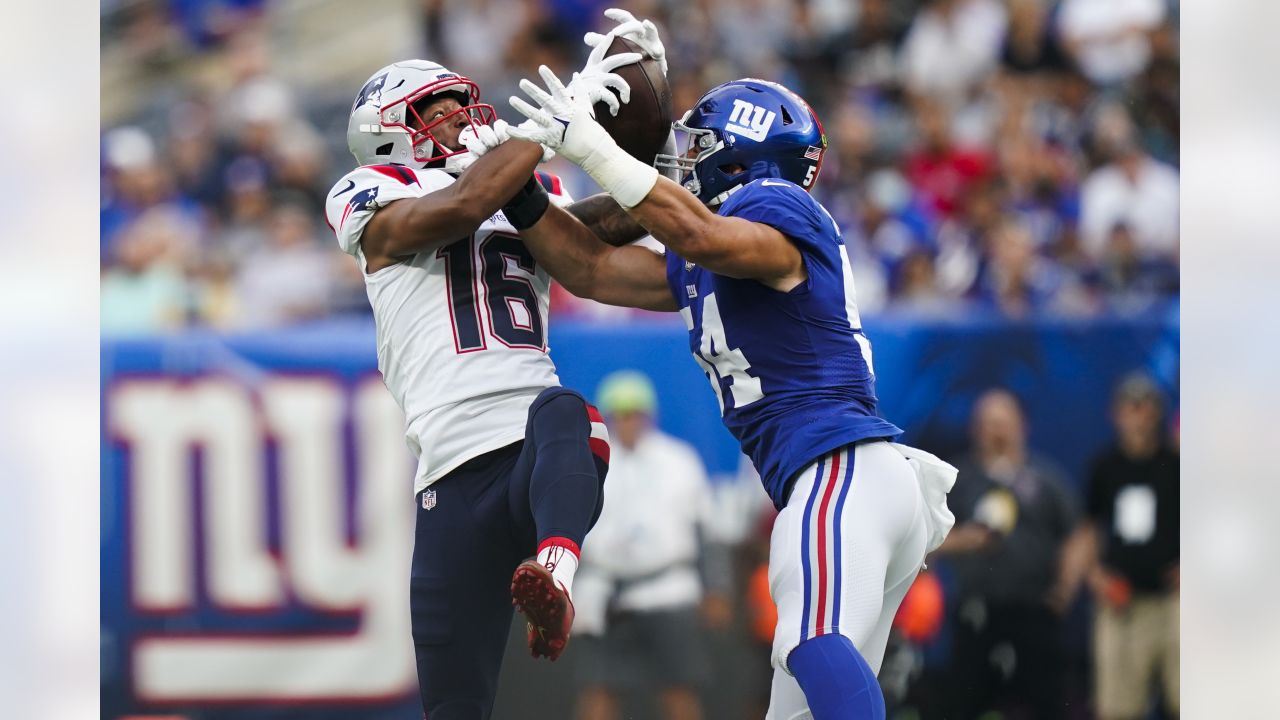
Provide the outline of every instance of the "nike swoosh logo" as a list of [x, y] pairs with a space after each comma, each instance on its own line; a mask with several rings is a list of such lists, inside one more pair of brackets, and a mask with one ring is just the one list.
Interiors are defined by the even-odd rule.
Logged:
[[790, 184], [783, 182], [772, 182], [767, 179], [761, 181], [761, 186], [771, 186], [786, 187]]
[[345, 188], [339, 191], [332, 196], [331, 197], [335, 198], [341, 195], [354, 189], [355, 185], [354, 180], [349, 180], [349, 185]]

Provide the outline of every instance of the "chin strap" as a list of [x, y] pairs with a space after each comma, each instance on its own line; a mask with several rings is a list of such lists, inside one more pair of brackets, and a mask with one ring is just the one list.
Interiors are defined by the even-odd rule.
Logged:
[[708, 206], [713, 208], [721, 205], [734, 193], [746, 186], [747, 182], [744, 182], [726, 190], [710, 200], [706, 203]]

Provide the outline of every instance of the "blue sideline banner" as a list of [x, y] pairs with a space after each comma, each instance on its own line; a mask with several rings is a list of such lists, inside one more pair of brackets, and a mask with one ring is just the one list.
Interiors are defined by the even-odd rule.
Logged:
[[[238, 336], [194, 333], [168, 337], [105, 341], [102, 347], [102, 714], [104, 718], [411, 720], [419, 717], [407, 608], [407, 573], [413, 531], [412, 462], [404, 443], [402, 417], [377, 374], [372, 325], [365, 321], [336, 321], [300, 328]], [[971, 402], [986, 387], [1011, 387], [1026, 403], [1033, 446], [1061, 462], [1078, 483], [1088, 457], [1110, 437], [1107, 409], [1111, 386], [1127, 371], [1146, 368], [1174, 393], [1177, 382], [1177, 309], [1166, 315], [1126, 320], [1010, 324], [1003, 322], [926, 323], [884, 317], [868, 321], [884, 415], [909, 431], [906, 440], [947, 456], [964, 448]], [[558, 323], [549, 342], [564, 384], [591, 396], [603, 375], [625, 366], [646, 371], [657, 381], [663, 429], [696, 445], [712, 473], [735, 473], [742, 457], [719, 422], [716, 402], [699, 367], [689, 358], [685, 331], [678, 319], [623, 325]]]

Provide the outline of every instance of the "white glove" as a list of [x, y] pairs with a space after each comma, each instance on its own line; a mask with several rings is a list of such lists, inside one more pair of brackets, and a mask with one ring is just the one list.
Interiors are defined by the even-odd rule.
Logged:
[[463, 128], [458, 137], [458, 141], [465, 146], [473, 157], [478, 158], [509, 139], [505, 121], [499, 119], [492, 125], [481, 125], [473, 124]]
[[460, 175], [476, 162], [478, 158], [470, 152], [463, 152], [452, 155], [445, 159], [442, 170], [454, 176]]
[[[468, 150], [473, 162], [491, 150], [510, 139], [509, 124], [504, 120], [498, 119], [491, 125], [470, 125], [462, 130], [459, 136], [459, 140]], [[555, 152], [544, 146], [542, 159], [538, 162], [543, 163], [547, 162], [555, 156]]]
[[[644, 57], [639, 53], [621, 53], [611, 56], [605, 56], [612, 42], [611, 38], [606, 42], [599, 42], [590, 53], [582, 70], [574, 74], [568, 87], [572, 97], [586, 97], [590, 105], [600, 102], [604, 102], [612, 116], [616, 116], [620, 108], [620, 104], [629, 102], [630, 94], [629, 85], [614, 71], [623, 66], [639, 62]], [[617, 91], [616, 95], [610, 88]]]
[[619, 36], [631, 41], [640, 47], [643, 53], [660, 64], [663, 74], [667, 74], [668, 66], [665, 56], [665, 49], [654, 23], [649, 20], [640, 21], [626, 10], [614, 8], [605, 11], [604, 15], [620, 24], [607, 34], [589, 32], [584, 37], [585, 44], [595, 49], [602, 47], [607, 48], [612, 42], [612, 37]]
[[575, 98], [572, 93], [546, 65], [539, 67], [539, 74], [550, 92], [545, 91], [527, 79], [522, 79], [519, 84], [521, 89], [539, 104], [537, 108], [516, 95], [510, 98], [511, 106], [531, 121], [507, 129], [511, 137], [539, 143], [554, 150], [570, 161], [579, 165], [601, 146], [616, 145], [613, 140], [594, 118], [591, 101], [585, 92]]
[[511, 137], [539, 143], [554, 150], [570, 161], [580, 166], [607, 192], [625, 208], [633, 207], [641, 202], [657, 181], [657, 169], [640, 162], [624, 152], [596, 120], [592, 110], [592, 102], [585, 91], [576, 96], [544, 65], [539, 68], [539, 73], [547, 87], [548, 92], [526, 79], [521, 79], [520, 88], [538, 103], [538, 108], [515, 96], [510, 98], [511, 106], [531, 121], [508, 129]]

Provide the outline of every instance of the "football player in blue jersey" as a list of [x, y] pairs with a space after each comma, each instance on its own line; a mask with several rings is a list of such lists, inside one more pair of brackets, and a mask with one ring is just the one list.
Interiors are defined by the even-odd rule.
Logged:
[[[576, 218], [547, 203], [534, 186], [503, 208], [539, 262], [572, 293], [605, 303], [681, 313], [695, 359], [705, 372], [720, 403], [724, 422], [753, 461], [779, 513], [771, 541], [770, 588], [779, 616], [771, 659], [775, 669], [769, 714], [770, 720], [884, 718], [884, 698], [876, 681], [893, 615], [928, 553], [941, 542], [953, 521], [944, 501], [956, 471], [927, 453], [889, 442], [902, 431], [878, 414], [870, 343], [861, 328], [848, 255], [836, 222], [808, 192], [817, 180], [827, 143], [819, 120], [802, 98], [778, 84], [749, 78], [710, 89], [673, 129], [686, 140], [684, 153], [659, 156], [657, 165], [680, 172], [679, 184], [625, 153], [594, 119], [588, 98], [577, 98], [544, 66], [545, 91], [527, 80], [520, 84], [538, 106], [513, 97], [511, 105], [534, 122], [508, 130], [511, 137], [539, 142], [585, 169], [632, 219], [666, 246], [665, 257], [640, 246], [614, 247], [602, 242]], [[651, 22], [616, 28], [615, 33], [642, 35], [648, 47], [662, 48]]]

